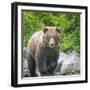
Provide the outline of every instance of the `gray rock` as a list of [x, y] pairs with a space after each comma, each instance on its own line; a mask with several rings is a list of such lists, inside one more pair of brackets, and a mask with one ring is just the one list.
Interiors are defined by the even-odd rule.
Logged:
[[28, 67], [28, 64], [27, 59], [23, 58], [23, 69], [22, 76], [25, 77], [29, 77], [30, 75]]
[[67, 53], [69, 54], [66, 54], [62, 52], [60, 52], [60, 54], [59, 58], [58, 63], [60, 66], [59, 71], [60, 69], [60, 74], [63, 75], [69, 75], [76, 74], [80, 74], [80, 58], [78, 54], [74, 51], [71, 52]]

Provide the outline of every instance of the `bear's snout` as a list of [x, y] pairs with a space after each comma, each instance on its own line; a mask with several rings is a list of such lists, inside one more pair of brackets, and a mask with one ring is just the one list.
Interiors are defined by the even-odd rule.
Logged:
[[55, 46], [55, 42], [54, 38], [50, 38], [49, 42], [49, 46], [50, 48], [54, 48]]

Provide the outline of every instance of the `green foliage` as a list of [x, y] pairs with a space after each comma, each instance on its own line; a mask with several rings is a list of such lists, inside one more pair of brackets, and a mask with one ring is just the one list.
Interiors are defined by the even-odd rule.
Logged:
[[23, 38], [24, 42], [23, 43], [24, 47], [26, 47], [28, 42], [28, 41], [34, 32], [41, 30], [42, 27], [47, 26], [56, 26], [60, 28], [61, 30], [60, 32], [62, 40], [60, 47], [62, 51], [66, 51], [65, 52], [69, 50], [74, 50], [79, 53], [80, 51], [80, 14], [78, 13], [69, 13], [53, 12], [43, 12], [37, 11], [39, 12], [35, 11], [23, 11], [22, 14], [22, 22], [23, 34], [24, 38], [23, 36], [24, 40]]

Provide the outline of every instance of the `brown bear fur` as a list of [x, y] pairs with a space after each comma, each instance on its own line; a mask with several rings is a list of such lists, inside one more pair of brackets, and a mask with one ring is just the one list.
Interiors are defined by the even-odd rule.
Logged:
[[44, 29], [40, 31], [35, 33], [34, 35], [33, 33], [33, 35], [29, 41], [27, 49], [27, 56], [29, 71], [31, 76], [34, 77], [32, 76], [37, 76], [36, 72], [36, 68], [37, 68], [39, 75], [42, 76], [53, 75], [54, 73], [54, 69], [56, 68], [57, 64], [57, 62], [59, 55], [60, 39], [60, 33], [58, 29], [59, 28], [53, 27], [44, 27], [46, 28], [42, 28]]

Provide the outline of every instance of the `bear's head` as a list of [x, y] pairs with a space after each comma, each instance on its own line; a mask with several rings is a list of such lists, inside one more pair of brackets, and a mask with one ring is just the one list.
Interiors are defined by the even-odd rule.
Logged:
[[45, 27], [44, 29], [43, 27], [44, 37], [43, 38], [45, 46], [51, 48], [59, 47], [60, 45], [60, 29], [56, 27]]

